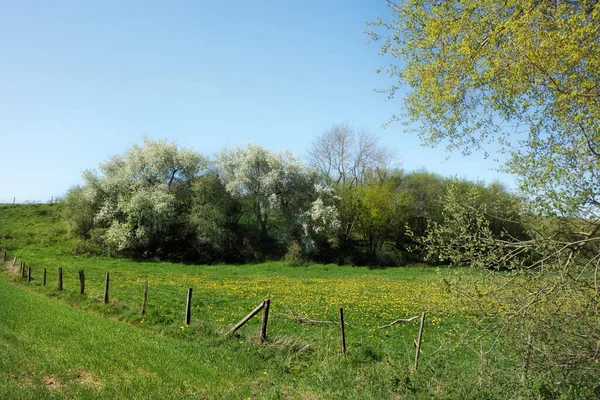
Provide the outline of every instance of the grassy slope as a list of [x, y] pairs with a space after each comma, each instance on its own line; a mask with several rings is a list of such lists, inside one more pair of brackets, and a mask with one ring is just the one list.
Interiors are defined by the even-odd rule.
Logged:
[[[354, 381], [356, 369], [345, 360], [339, 359], [320, 365], [321, 370], [310, 376], [291, 377], [282, 370], [281, 360], [275, 357], [276, 349], [262, 349], [234, 339], [209, 337], [198, 335], [191, 341], [156, 335], [151, 332], [97, 316], [13, 286], [4, 279], [0, 279], [0, 375], [0, 398], [7, 399], [80, 398], [119, 398], [160, 399], [190, 397], [199, 398], [315, 398], [323, 396], [327, 398], [384, 398], [388, 396], [372, 387], [360, 389]], [[373, 369], [367, 368], [363, 373], [377, 373]]]
[[[0, 244], [34, 268], [36, 280], [29, 285], [13, 278], [13, 283], [60, 300], [56, 302], [34, 293], [19, 291], [5, 281], [11, 277], [5, 274], [0, 282], [1, 319], [8, 321], [0, 326], [0, 381], [0, 399], [5, 393], [25, 398], [51, 397], [70, 398], [74, 396], [160, 398], [182, 396], [248, 398], [392, 398], [400, 396], [466, 398], [500, 397], [506, 383], [517, 380], [512, 369], [494, 371], [485, 365], [505, 362], [506, 358], [488, 359], [482, 364], [472, 349], [464, 348], [455, 353], [466, 320], [458, 314], [468, 317], [469, 310], [456, 310], [440, 292], [438, 271], [413, 268], [370, 271], [360, 268], [342, 268], [334, 266], [286, 267], [278, 264], [198, 267], [166, 263], [139, 263], [121, 259], [73, 256], [67, 227], [57, 206], [0, 206]], [[257, 321], [253, 320], [240, 339], [225, 338], [221, 333], [267, 295], [274, 301], [270, 345], [261, 347], [254, 342]], [[276, 315], [292, 309], [322, 319], [335, 319], [338, 304], [346, 305], [351, 323], [349, 331], [349, 357], [344, 360], [337, 356], [338, 339], [336, 326], [306, 327]], [[380, 331], [374, 328], [395, 318], [412, 315], [419, 310], [428, 310], [430, 316], [444, 321], [427, 325], [421, 365], [418, 374], [409, 373], [414, 350], [411, 345], [415, 332], [415, 324]], [[187, 286], [194, 286], [194, 323], [190, 329], [180, 329], [184, 293]], [[149, 311], [143, 323], [137, 313], [141, 284], [147, 278], [151, 283]], [[102, 275], [110, 269], [113, 284], [111, 305], [105, 306], [98, 301], [102, 291]], [[65, 291], [58, 294], [54, 288], [55, 270], [59, 265], [65, 269]], [[85, 269], [88, 280], [86, 297], [77, 293], [77, 269]], [[49, 287], [41, 287], [39, 279], [42, 266], [49, 269]], [[102, 318], [98, 314], [126, 320], [131, 325]], [[107, 355], [107, 347], [113, 348], [113, 354]]]
[[[224, 365], [223, 358], [226, 353], [216, 351], [212, 348], [155, 335], [120, 323], [95, 316], [29, 292], [21, 291], [4, 280], [0, 280], [0, 317], [3, 322], [0, 326], [0, 347], [1, 361], [0, 398], [36, 398], [111, 397], [166, 398], [196, 390], [201, 391], [212, 382], [218, 382], [218, 367]], [[209, 363], [198, 363], [197, 359], [216, 361]]]

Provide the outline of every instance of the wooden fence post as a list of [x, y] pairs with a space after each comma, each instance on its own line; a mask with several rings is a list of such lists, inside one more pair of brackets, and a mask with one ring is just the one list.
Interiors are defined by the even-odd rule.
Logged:
[[6, 263], [7, 258], [7, 254], [5, 249], [4, 252], [3, 259], [3, 263]]
[[191, 316], [191, 304], [192, 292], [192, 288], [188, 288], [186, 304], [185, 324], [188, 325], [190, 324]]
[[80, 294], [84, 294], [85, 290], [85, 279], [84, 270], [80, 270], [79, 272], [80, 286]]
[[28, 267], [27, 278], [27, 282], [31, 282], [31, 267]]
[[264, 303], [264, 311], [261, 325], [260, 338], [260, 343], [262, 344], [266, 341], [267, 337], [267, 328], [269, 312], [270, 304], [270, 299], [266, 299], [263, 303]]
[[46, 268], [44, 268], [43, 277], [43, 286], [46, 286], [46, 278], [47, 272]]
[[24, 277], [23, 266], [23, 262], [21, 260], [20, 264], [19, 275], [22, 279]]
[[249, 320], [253, 317], [260, 312], [265, 305], [265, 302], [263, 301], [253, 310], [237, 324], [233, 327], [230, 333], [232, 335], [240, 328]]
[[420, 350], [424, 325], [425, 319], [425, 312], [422, 312], [421, 320], [420, 325], [417, 342], [416, 346], [415, 363], [414, 369], [416, 370], [418, 366], [418, 363], [420, 354]]
[[61, 291], [63, 290], [63, 281], [62, 268], [58, 268], [58, 290]]
[[12, 267], [10, 268], [14, 268], [16, 264], [17, 258], [18, 257], [14, 257], [13, 264], [12, 262]]
[[146, 279], [144, 287], [143, 300], [141, 308], [141, 313], [143, 316], [146, 312], [147, 297], [148, 287], [148, 282]]
[[109, 274], [107, 271], [105, 274], [104, 297], [104, 302], [106, 305], [109, 301]]
[[339, 310], [340, 323], [341, 335], [341, 348], [343, 356], [346, 356], [347, 353], [345, 335], [345, 327], [344, 322], [343, 307], [340, 307]]

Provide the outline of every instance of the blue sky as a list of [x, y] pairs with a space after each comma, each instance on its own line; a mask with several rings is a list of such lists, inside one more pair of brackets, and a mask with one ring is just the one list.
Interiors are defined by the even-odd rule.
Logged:
[[145, 134], [152, 138], [167, 138], [207, 155], [251, 141], [275, 151], [287, 149], [302, 157], [314, 138], [332, 125], [347, 122], [379, 137], [382, 144], [397, 151], [401, 165], [406, 171], [422, 168], [441, 174], [490, 181], [497, 179], [512, 186], [513, 178], [493, 171], [497, 164], [478, 153], [467, 158], [455, 153], [448, 161], [444, 148], [432, 149], [420, 146], [419, 139], [398, 122], [385, 129], [381, 127], [401, 106], [401, 98], [390, 101], [373, 90], [391, 85], [385, 76], [376, 74], [375, 69], [388, 61], [378, 55], [377, 45], [368, 45], [364, 22], [389, 14], [384, 0], [316, 1], [181, 1], [177, 2], [131, 1], [0, 1], [0, 145], [2, 156], [0, 202], [46, 201], [81, 182], [81, 171], [93, 168], [113, 154], [122, 153]]

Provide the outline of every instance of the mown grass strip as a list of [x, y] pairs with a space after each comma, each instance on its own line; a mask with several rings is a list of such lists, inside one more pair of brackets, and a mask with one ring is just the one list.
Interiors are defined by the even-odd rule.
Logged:
[[[0, 281], [0, 390], [0, 398], [13, 399], [70, 398], [177, 398], [188, 396], [228, 397], [233, 395], [250, 397], [259, 391], [269, 396], [269, 387], [263, 373], [264, 363], [259, 363], [259, 357], [243, 349], [236, 341], [221, 339], [186, 341], [156, 335], [120, 322], [100, 317], [15, 287], [2, 277]], [[231, 362], [234, 354], [238, 362]], [[248, 368], [253, 364], [261, 367]]]

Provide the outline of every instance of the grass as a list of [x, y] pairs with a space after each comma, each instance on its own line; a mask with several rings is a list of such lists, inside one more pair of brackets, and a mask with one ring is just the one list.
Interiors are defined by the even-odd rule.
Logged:
[[[28, 206], [0, 206], [0, 246], [32, 268], [34, 280], [27, 284], [9, 269], [0, 278], [0, 319], [7, 322], [0, 325], [0, 398], [300, 398], [502, 398], [524, 394], [528, 388], [519, 383], [521, 357], [512, 349], [502, 347], [502, 340], [478, 339], [482, 312], [446, 289], [442, 279], [457, 275], [475, 278], [474, 274], [459, 270], [413, 267], [377, 270], [331, 265], [287, 266], [277, 263], [203, 266], [72, 255], [72, 248], [77, 245], [70, 236], [59, 206], [32, 205]], [[252, 319], [234, 339], [226, 332], [264, 298], [272, 299], [267, 345], [257, 344], [259, 318]], [[422, 310], [428, 314], [418, 372], [412, 370], [418, 321], [378, 330], [392, 320], [418, 315]], [[339, 327], [334, 323], [313, 325], [297, 323], [291, 316], [336, 322], [339, 307], [343, 305], [347, 328], [348, 357], [340, 357]], [[192, 325], [183, 325], [187, 287], [193, 287]], [[149, 282], [147, 314], [142, 316], [139, 312], [144, 282]], [[104, 272], [110, 272], [110, 303], [102, 303]], [[65, 291], [56, 291], [56, 268], [63, 267]], [[79, 294], [78, 270], [85, 270], [86, 294]], [[40, 277], [44, 268], [48, 270], [48, 285], [43, 288]]]

